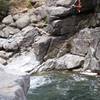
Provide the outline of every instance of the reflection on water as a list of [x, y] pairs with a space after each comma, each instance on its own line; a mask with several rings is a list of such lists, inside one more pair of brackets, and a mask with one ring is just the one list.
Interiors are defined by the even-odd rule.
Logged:
[[77, 74], [73, 73], [74, 74], [70, 73], [60, 73], [56, 72], [58, 73], [49, 73], [45, 75], [41, 75], [33, 76], [31, 78], [30, 89], [28, 93], [28, 97], [27, 95], [28, 100], [100, 100], [100, 80], [99, 76], [98, 78], [94, 76], [90, 76], [92, 77]]

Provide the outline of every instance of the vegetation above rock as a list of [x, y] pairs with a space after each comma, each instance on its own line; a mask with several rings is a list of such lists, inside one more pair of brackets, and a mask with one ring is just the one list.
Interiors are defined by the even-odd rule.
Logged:
[[9, 10], [9, 0], [0, 0], [0, 20], [7, 15], [7, 14]]

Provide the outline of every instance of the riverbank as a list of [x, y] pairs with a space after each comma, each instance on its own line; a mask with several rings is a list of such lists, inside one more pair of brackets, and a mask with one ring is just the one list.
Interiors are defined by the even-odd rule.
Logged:
[[55, 72], [48, 72], [44, 73], [31, 76], [30, 87], [29, 91], [27, 96], [28, 100], [33, 100], [33, 99], [37, 100], [41, 100], [41, 97], [44, 100], [67, 100], [65, 99], [70, 100], [90, 100], [88, 99], [93, 100], [91, 99], [95, 100], [99, 100], [100, 95], [99, 93], [100, 89], [99, 85], [100, 79], [100, 77], [90, 76], [86, 75], [82, 75], [78, 73], [69, 72], [65, 71], [61, 72], [57, 72], [53, 71]]

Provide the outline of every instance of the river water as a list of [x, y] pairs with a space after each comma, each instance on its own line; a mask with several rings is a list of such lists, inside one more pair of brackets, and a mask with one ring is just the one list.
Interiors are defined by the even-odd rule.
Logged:
[[81, 75], [77, 73], [60, 72], [53, 72], [49, 73], [37, 75], [32, 76], [31, 79], [30, 87], [27, 98], [29, 99], [27, 100], [100, 100], [100, 78], [95, 76], [91, 76]]

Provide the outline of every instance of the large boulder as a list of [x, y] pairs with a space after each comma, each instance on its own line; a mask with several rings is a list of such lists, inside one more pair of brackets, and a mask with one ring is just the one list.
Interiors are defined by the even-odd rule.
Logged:
[[[89, 10], [96, 6], [96, 4], [97, 0], [87, 0], [89, 1], [83, 0], [79, 0], [81, 1], [82, 9], [80, 10], [84, 11]], [[74, 4], [77, 4], [78, 2], [78, 0], [58, 0], [56, 3], [57, 6], [60, 6], [69, 7]], [[91, 5], [93, 6], [90, 6]]]
[[100, 38], [100, 28], [99, 27], [97, 28], [92, 29], [86, 28], [84, 29], [79, 32], [73, 40], [72, 43], [72, 48], [71, 52], [74, 54], [85, 56], [87, 53], [90, 46], [95, 49], [96, 49], [97, 46]]
[[53, 16], [56, 17], [62, 17], [67, 15], [71, 12], [70, 11], [68, 8], [62, 7], [48, 7], [48, 12], [52, 18]]
[[25, 27], [30, 23], [30, 19], [28, 15], [24, 15], [16, 21], [16, 23], [17, 27], [21, 29]]
[[44, 35], [44, 36], [37, 37], [34, 44], [33, 43], [34, 52], [37, 57], [37, 58], [39, 61], [43, 61], [45, 55], [47, 54], [49, 46], [50, 46], [51, 38], [47, 36]]
[[[19, 36], [20, 38], [20, 34], [21, 34], [23, 38], [19, 40], [19, 44], [17, 41], [18, 44], [21, 48], [28, 47], [33, 43], [34, 43], [36, 37], [41, 35], [39, 31], [38, 30], [37, 31], [35, 27], [31, 26], [26, 26], [28, 27], [23, 28], [21, 32], [20, 31]], [[15, 37], [14, 37], [16, 41], [18, 40], [17, 33]], [[17, 37], [17, 38], [16, 39], [16, 37]]]
[[84, 57], [79, 56], [70, 54], [67, 54], [63, 56], [62, 57], [53, 59], [49, 59], [41, 65], [39, 66], [38, 71], [45, 71], [58, 70], [68, 70], [77, 68], [82, 67], [82, 64], [84, 60]]
[[[32, 26], [28, 26], [24, 28], [23, 27], [22, 31], [18, 32], [20, 33], [15, 34], [10, 38], [6, 39], [2, 38], [0, 38], [0, 46], [1, 50], [2, 48], [7, 51], [11, 50], [9, 51], [15, 51], [22, 48], [27, 47], [29, 47], [34, 41], [36, 37], [40, 35], [40, 33]], [[11, 32], [15, 31], [15, 32], [18, 30], [14, 29], [16, 30], [13, 29], [13, 31], [9, 30]]]
[[10, 24], [14, 22], [13, 17], [10, 15], [9, 15], [3, 19], [2, 22], [4, 24]]
[[76, 31], [76, 26], [75, 28], [76, 24], [75, 17], [68, 17], [70, 18], [66, 18], [62, 20], [58, 19], [59, 20], [54, 20], [52, 23], [48, 24], [47, 28], [47, 32], [51, 34], [52, 35], [59, 35], [57, 36], [61, 35], [65, 35], [66, 34], [67, 35], [71, 33], [75, 33]]
[[24, 75], [26, 74], [21, 75], [20, 73], [20, 75], [16, 74], [16, 75], [4, 72], [5, 71], [0, 71], [0, 81], [1, 79], [0, 84], [0, 100], [26, 100], [26, 96], [29, 86], [29, 84], [30, 80], [29, 75]]
[[76, 0], [59, 0], [56, 2], [56, 6], [54, 6], [48, 7], [48, 22], [49, 22], [47, 27], [46, 30], [46, 31], [52, 35], [60, 35], [65, 34], [69, 35], [68, 34], [77, 32], [77, 31], [86, 27], [94, 27], [98, 24], [97, 19], [94, 19], [97, 17], [92, 14], [89, 13], [93, 13], [95, 11], [96, 7], [96, 5], [97, 1], [93, 0], [87, 0], [89, 1], [83, 0], [79, 0], [81, 1], [82, 9], [81, 7], [80, 12], [78, 11], [76, 5], [77, 7], [78, 1]]
[[[68, 36], [74, 34], [80, 30], [85, 28], [88, 27], [95, 27], [96, 26], [98, 22], [96, 20], [95, 16], [92, 14], [84, 14], [86, 15], [83, 14], [79, 15], [81, 14], [77, 15], [74, 15], [66, 17], [63, 16], [65, 15], [61, 15], [61, 18], [57, 16], [49, 16], [48, 20], [49, 18], [49, 20], [48, 24], [46, 28], [46, 31], [51, 35], [67, 35]], [[67, 14], [66, 12], [65, 16]]]
[[30, 52], [24, 52], [19, 55], [18, 53], [17, 57], [15, 56], [13, 56], [13, 57], [9, 59], [7, 63], [9, 63], [5, 66], [5, 70], [8, 71], [10, 70], [11, 71], [15, 70], [19, 72], [23, 72], [21, 73], [25, 72], [29, 72], [33, 69], [37, 67], [40, 63], [36, 58], [36, 56], [33, 52], [33, 50], [28, 51]]
[[90, 71], [100, 73], [100, 60], [95, 57], [95, 54], [96, 50], [94, 48], [90, 47], [87, 54], [85, 58], [83, 70], [92, 70]]

